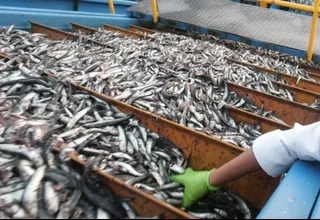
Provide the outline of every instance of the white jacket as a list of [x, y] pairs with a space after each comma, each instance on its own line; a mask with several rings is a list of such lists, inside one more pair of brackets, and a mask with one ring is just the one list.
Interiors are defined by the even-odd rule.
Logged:
[[293, 164], [298, 159], [302, 160], [311, 161], [320, 161], [320, 122], [317, 122], [310, 125], [304, 126], [296, 123], [292, 129], [284, 131], [278, 130], [273, 131], [263, 135], [254, 141], [253, 146], [253, 151], [256, 158], [259, 164], [266, 173], [271, 176], [276, 177], [287, 171]]

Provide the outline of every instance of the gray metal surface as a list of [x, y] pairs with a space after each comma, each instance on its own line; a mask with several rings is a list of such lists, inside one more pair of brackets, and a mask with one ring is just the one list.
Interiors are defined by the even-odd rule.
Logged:
[[[269, 43], [299, 50], [307, 51], [308, 47], [310, 31], [312, 21], [312, 17], [303, 15], [286, 12], [278, 10], [271, 10], [249, 5], [232, 2], [228, 0], [158, 0], [159, 17], [192, 25], [199, 26], [213, 30], [237, 35], [262, 42]], [[151, 0], [145, 0], [128, 9], [131, 11], [152, 15]], [[320, 55], [320, 29], [318, 25], [314, 54]]]

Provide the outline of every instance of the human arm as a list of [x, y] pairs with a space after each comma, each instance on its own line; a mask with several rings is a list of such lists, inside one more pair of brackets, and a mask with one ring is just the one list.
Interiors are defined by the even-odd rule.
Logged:
[[216, 170], [210, 173], [209, 182], [212, 186], [220, 186], [224, 184], [234, 180], [251, 173], [261, 170], [261, 168], [257, 160], [256, 159], [252, 149], [250, 149], [234, 159], [222, 166]]
[[209, 192], [218, 189], [213, 186], [219, 186], [241, 177], [263, 169], [269, 176], [277, 177], [289, 169], [296, 160], [320, 160], [320, 122], [318, 122], [307, 126], [303, 126], [296, 124], [294, 128], [286, 131], [277, 130], [263, 135], [254, 141], [252, 149], [245, 152], [216, 170], [211, 171], [189, 172], [188, 175], [183, 175], [178, 176], [172, 180], [182, 183], [186, 186], [185, 191], [184, 206], [188, 206]]

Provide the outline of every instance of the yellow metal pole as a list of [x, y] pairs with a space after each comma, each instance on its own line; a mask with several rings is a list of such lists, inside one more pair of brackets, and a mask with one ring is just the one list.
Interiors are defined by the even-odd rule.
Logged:
[[295, 9], [303, 11], [312, 12], [314, 11], [314, 7], [302, 4], [293, 3], [285, 1], [279, 0], [274, 0], [274, 4], [278, 5], [279, 6]]
[[152, 0], [152, 7], [153, 15], [154, 23], [158, 23], [158, 14], [157, 1], [156, 0]]
[[268, 8], [268, 4], [266, 2], [262, 2], [261, 0], [260, 5], [260, 7], [267, 8]]
[[110, 12], [113, 14], [115, 14], [115, 10], [113, 0], [109, 0], [109, 4]]
[[314, 46], [316, 33], [318, 22], [318, 18], [319, 12], [318, 14], [319, 8], [319, 6], [320, 0], [315, 0], [314, 4], [314, 8], [313, 15], [311, 31], [310, 35], [308, 51], [307, 55], [307, 59], [308, 61], [312, 61]]

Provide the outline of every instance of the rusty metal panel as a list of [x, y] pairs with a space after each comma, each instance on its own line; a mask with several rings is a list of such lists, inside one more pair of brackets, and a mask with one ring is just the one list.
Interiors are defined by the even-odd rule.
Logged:
[[[163, 118], [131, 106], [125, 103], [116, 100], [83, 87], [77, 85], [73, 85], [77, 88], [84, 90], [93, 95], [114, 105], [124, 112], [130, 114], [139, 120], [143, 124], [154, 132], [158, 133], [162, 137], [166, 138], [172, 142], [183, 151], [185, 156], [189, 161], [189, 166], [197, 170], [208, 170], [214, 167], [219, 167], [223, 165], [236, 157], [244, 151], [243, 149], [221, 141], [217, 139], [196, 131]], [[273, 179], [263, 172], [258, 172], [258, 173], [246, 176], [230, 183], [226, 186], [231, 190], [241, 195], [257, 208], [262, 208], [274, 191], [280, 179]]]
[[117, 27], [110, 25], [108, 25], [104, 24], [104, 29], [108, 31], [114, 31], [122, 33], [124, 36], [133, 37], [135, 39], [144, 38], [144, 37], [148, 39], [153, 39], [152, 37], [148, 36], [144, 36], [143, 34], [137, 33], [132, 31]]
[[[100, 170], [95, 169], [96, 172], [102, 177], [105, 184], [114, 194], [122, 198], [133, 198], [135, 199], [129, 202], [130, 204], [135, 210], [139, 216], [150, 217], [160, 215], [166, 219], [195, 219], [194, 217], [183, 211], [162, 201], [158, 200], [154, 197], [144, 192], [124, 183], [123, 181], [108, 174]], [[84, 161], [79, 160], [76, 154], [70, 154], [69, 156], [73, 161], [82, 166], [86, 164]]]
[[[298, 80], [298, 78], [293, 76], [288, 75], [283, 73], [278, 72], [271, 69], [266, 68], [256, 65], [245, 62], [240, 61], [228, 58], [226, 58], [230, 61], [238, 64], [255, 68], [258, 70], [268, 74], [271, 74], [278, 77], [285, 79], [289, 84], [290, 85], [297, 87], [320, 94], [320, 83], [307, 80], [303, 79]], [[297, 83], [298, 81], [298, 85]]]
[[96, 29], [82, 25], [78, 24], [79, 23], [70, 22], [72, 27], [73, 32], [74, 31], [79, 30], [86, 33], [92, 33], [97, 31]]
[[319, 73], [315, 73], [308, 71], [307, 72], [311, 78], [319, 82], [320, 81], [320, 77]]
[[30, 21], [31, 25], [31, 32], [34, 33], [41, 33], [46, 34], [49, 39], [55, 40], [72, 39], [77, 38], [77, 36], [70, 33], [65, 32], [57, 29], [46, 26], [33, 22]]
[[242, 122], [246, 122], [252, 124], [259, 124], [261, 128], [261, 133], [265, 133], [276, 130], [276, 129], [287, 130], [292, 128], [292, 126], [286, 125], [264, 117], [245, 111], [241, 109], [239, 109], [231, 106], [227, 108], [227, 110], [228, 114], [238, 123]]
[[320, 75], [320, 69], [315, 67], [311, 67], [304, 64], [302, 64], [301, 67], [308, 73], [310, 73]]
[[315, 102], [315, 100], [320, 98], [320, 94], [297, 87], [292, 86], [280, 83], [281, 82], [271, 81], [278, 86], [288, 90], [294, 94], [295, 98], [296, 101], [300, 103], [306, 103], [311, 104]]
[[149, 29], [133, 25], [130, 25], [129, 30], [136, 32], [140, 31], [143, 32], [148, 33], [146, 34], [151, 34], [155, 32], [156, 32], [156, 31]]
[[250, 99], [255, 103], [257, 107], [260, 107], [263, 103], [265, 110], [270, 111], [274, 111], [275, 115], [283, 120], [289, 125], [293, 125], [297, 122], [303, 125], [314, 123], [320, 119], [320, 110], [294, 102], [274, 96], [261, 92], [231, 83], [228, 82], [229, 90], [236, 92], [241, 96], [246, 96]]

